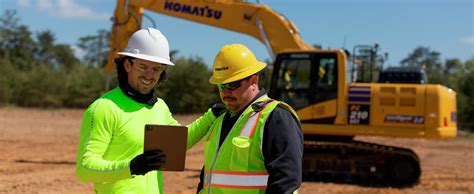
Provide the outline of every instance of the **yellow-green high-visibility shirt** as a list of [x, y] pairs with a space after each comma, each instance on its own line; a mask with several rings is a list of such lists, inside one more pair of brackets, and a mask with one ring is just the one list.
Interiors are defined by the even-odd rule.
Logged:
[[[144, 138], [144, 126], [147, 124], [180, 125], [173, 117], [168, 107], [164, 101], [160, 99], [153, 105], [144, 104], [135, 101], [123, 93], [121, 89], [117, 87], [93, 102], [87, 109], [84, 114], [80, 132], [80, 139], [76, 164], [76, 176], [82, 181], [94, 183], [94, 188], [96, 193], [131, 193], [144, 194], [153, 193], [155, 194], [162, 193], [162, 180], [161, 171], [151, 171], [143, 176], [139, 175], [133, 177], [130, 172], [130, 161], [136, 156], [143, 153]], [[188, 148], [197, 143], [207, 132], [215, 117], [209, 109], [204, 115], [188, 126]]]

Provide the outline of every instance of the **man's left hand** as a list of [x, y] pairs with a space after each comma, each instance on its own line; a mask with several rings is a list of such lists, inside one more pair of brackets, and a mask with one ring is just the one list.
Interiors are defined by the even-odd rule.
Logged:
[[211, 109], [215, 117], [219, 117], [222, 113], [224, 113], [226, 109], [224, 104], [222, 103], [215, 103], [217, 104], [213, 104], [211, 107]]

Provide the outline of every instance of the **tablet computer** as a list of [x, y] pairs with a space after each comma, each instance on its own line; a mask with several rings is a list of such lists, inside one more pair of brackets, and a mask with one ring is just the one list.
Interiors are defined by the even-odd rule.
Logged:
[[187, 127], [183, 126], [159, 125], [147, 124], [145, 126], [144, 151], [154, 150], [159, 149], [163, 151], [166, 156], [166, 160], [164, 164], [161, 169], [163, 171], [184, 171], [187, 141]]

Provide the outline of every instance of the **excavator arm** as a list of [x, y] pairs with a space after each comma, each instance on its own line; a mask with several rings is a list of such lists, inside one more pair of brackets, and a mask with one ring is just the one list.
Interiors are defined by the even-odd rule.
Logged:
[[272, 56], [286, 49], [309, 50], [314, 48], [302, 40], [295, 25], [277, 12], [265, 5], [259, 4], [247, 3], [242, 0], [137, 0], [118, 0], [114, 16], [114, 21], [110, 43], [111, 47], [108, 57], [107, 72], [113, 72], [113, 60], [116, 56], [116, 53], [124, 49], [130, 36], [141, 27], [143, 12], [146, 10], [196, 22], [198, 23], [242, 33], [253, 37], [265, 44]]

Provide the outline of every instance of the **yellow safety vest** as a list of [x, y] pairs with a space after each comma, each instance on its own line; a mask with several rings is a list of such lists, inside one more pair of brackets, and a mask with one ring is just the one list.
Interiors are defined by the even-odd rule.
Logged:
[[205, 154], [204, 181], [203, 179], [204, 186], [200, 193], [237, 193], [242, 194], [265, 193], [269, 176], [264, 164], [263, 154], [261, 148], [262, 144], [264, 124], [269, 115], [278, 105], [283, 105], [285, 109], [289, 110], [297, 119], [296, 115], [291, 107], [281, 102], [271, 99], [264, 95], [258, 99], [242, 113], [232, 128], [220, 147], [218, 147], [224, 114], [217, 118], [205, 139]]

